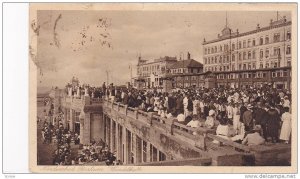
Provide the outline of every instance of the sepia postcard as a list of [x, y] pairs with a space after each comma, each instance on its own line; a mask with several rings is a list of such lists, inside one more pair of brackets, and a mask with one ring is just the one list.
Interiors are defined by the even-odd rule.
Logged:
[[30, 3], [29, 38], [30, 90], [29, 142], [30, 171], [34, 173], [258, 173], [296, 173], [298, 168], [297, 137], [297, 3]]

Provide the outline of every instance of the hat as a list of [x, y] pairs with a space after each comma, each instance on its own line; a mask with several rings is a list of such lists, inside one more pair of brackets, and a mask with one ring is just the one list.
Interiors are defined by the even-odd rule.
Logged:
[[215, 111], [214, 110], [210, 110], [209, 112], [209, 116], [211, 116], [215, 114]]

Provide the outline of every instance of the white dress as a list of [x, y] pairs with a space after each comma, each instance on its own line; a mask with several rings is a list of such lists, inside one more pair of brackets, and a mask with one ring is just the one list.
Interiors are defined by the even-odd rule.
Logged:
[[193, 103], [193, 115], [198, 115], [198, 111], [199, 101], [198, 100], [194, 100]]
[[283, 121], [280, 135], [280, 139], [283, 140], [289, 140], [291, 132], [291, 114], [288, 112], [286, 112], [282, 114], [282, 121]]

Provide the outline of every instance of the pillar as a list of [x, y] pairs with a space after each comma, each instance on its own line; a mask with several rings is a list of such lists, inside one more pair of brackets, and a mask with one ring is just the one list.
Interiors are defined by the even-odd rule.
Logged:
[[70, 127], [69, 129], [72, 133], [74, 130], [74, 117], [76, 116], [73, 116], [73, 111], [74, 110], [70, 109], [69, 114], [70, 114], [69, 117], [70, 117], [69, 126]]
[[121, 154], [120, 149], [120, 142], [119, 129], [119, 125], [120, 124], [116, 123], [115, 128], [115, 133], [116, 139], [115, 137], [116, 143], [116, 149], [115, 149], [117, 153], [116, 152], [117, 159], [121, 159], [120, 152]]
[[69, 117], [67, 108], [65, 108], [64, 111], [64, 117], [63, 122], [64, 128], [67, 128], [68, 118]]
[[133, 132], [132, 134], [132, 145], [133, 143], [132, 147], [132, 151], [134, 159], [133, 163], [135, 163], [133, 164], [137, 163], [137, 157], [136, 159], [137, 155], [137, 143], [136, 136]]
[[84, 118], [80, 118], [80, 136], [79, 134], [80, 138], [80, 143], [83, 144], [84, 144]]
[[152, 154], [150, 146], [151, 146], [150, 142], [147, 142], [146, 155], [146, 162], [152, 162]]
[[123, 147], [122, 145], [124, 152], [124, 164], [128, 164], [128, 157], [129, 159], [128, 155], [129, 157], [128, 150], [128, 141], [127, 137], [128, 138], [127, 130], [124, 126], [122, 129], [123, 129], [122, 133], [123, 133], [122, 139], [123, 143]]
[[83, 139], [82, 143], [85, 144], [89, 144], [91, 139], [90, 138], [90, 113], [85, 113], [83, 114], [84, 118], [84, 124]]
[[114, 147], [115, 140], [114, 125], [113, 126], [114, 122], [111, 118], [110, 123], [110, 146], [109, 144], [110, 148], [110, 151], [113, 152], [114, 152], [115, 148]]

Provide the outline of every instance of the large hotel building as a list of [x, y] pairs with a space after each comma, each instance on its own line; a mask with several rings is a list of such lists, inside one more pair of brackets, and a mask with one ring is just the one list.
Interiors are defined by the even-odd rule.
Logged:
[[291, 21], [287, 21], [285, 17], [276, 21], [271, 20], [268, 26], [262, 28], [258, 23], [255, 30], [241, 33], [238, 30], [234, 31], [226, 26], [222, 31], [222, 35], [218, 34], [217, 39], [206, 41], [204, 38], [203, 49], [204, 72], [214, 72], [216, 79], [216, 86], [222, 86], [241, 87], [250, 85], [259, 86], [265, 83], [269, 83], [278, 88], [290, 88], [291, 56]]
[[[189, 87], [198, 88], [204, 87], [208, 88], [219, 87], [246, 88], [250, 86], [259, 87], [266, 85], [282, 89], [291, 89], [291, 83], [291, 21], [287, 21], [285, 17], [275, 21], [271, 20], [267, 26], [261, 27], [258, 23], [255, 29], [250, 31], [241, 33], [237, 30], [234, 31], [227, 26], [218, 34], [216, 40], [203, 40], [203, 69], [197, 71], [197, 73], [193, 73], [188, 70], [172, 69], [178, 59], [172, 58], [171, 59], [165, 58], [150, 63], [139, 59], [138, 70], [138, 78], [145, 78], [143, 86], [148, 86], [153, 87], [164, 84], [164, 76], [168, 76], [168, 80], [172, 79], [172, 85], [165, 85], [174, 88], [185, 88]], [[152, 66], [157, 63], [169, 64], [163, 66], [162, 71], [160, 65], [154, 66], [160, 73], [152, 70]], [[174, 70], [178, 73], [173, 74]]]

